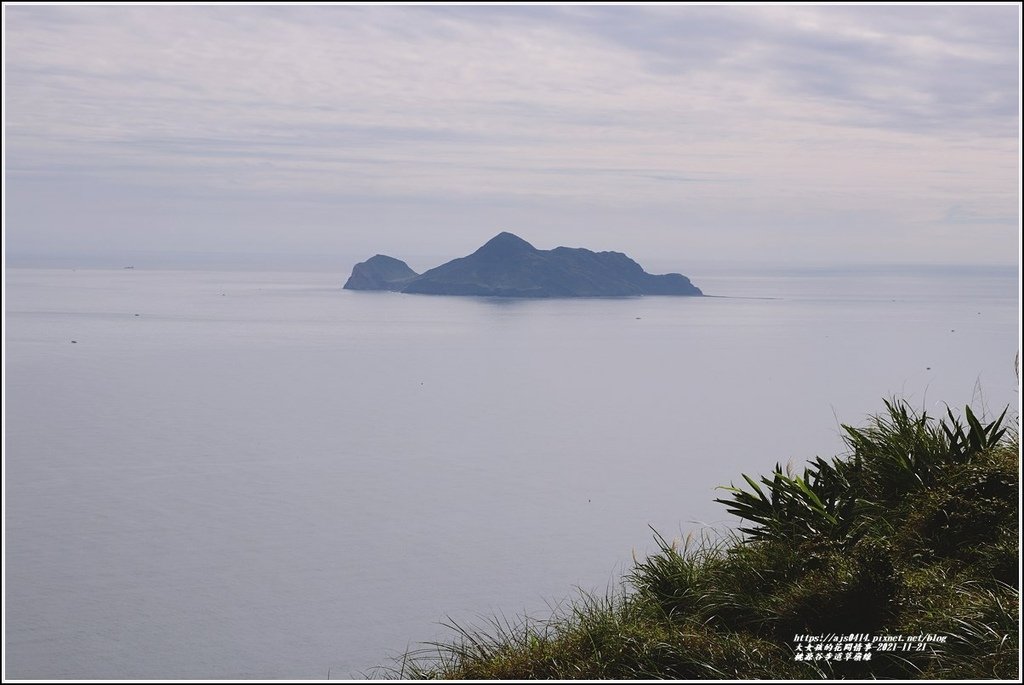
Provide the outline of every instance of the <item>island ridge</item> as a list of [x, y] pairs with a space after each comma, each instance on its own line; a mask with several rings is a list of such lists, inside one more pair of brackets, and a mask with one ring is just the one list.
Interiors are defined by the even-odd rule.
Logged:
[[540, 250], [512, 233], [502, 232], [471, 254], [418, 274], [400, 260], [379, 254], [355, 266], [343, 289], [447, 295], [542, 298], [549, 297], [602, 297], [655, 295], [702, 296], [702, 292], [685, 276], [675, 273], [660, 275], [649, 274], [635, 261], [620, 252], [595, 252], [582, 248], [557, 247], [551, 250]]

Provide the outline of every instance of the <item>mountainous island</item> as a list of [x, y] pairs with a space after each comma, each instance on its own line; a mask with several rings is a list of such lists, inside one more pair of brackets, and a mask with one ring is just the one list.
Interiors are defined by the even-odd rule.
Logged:
[[418, 274], [403, 261], [379, 254], [355, 266], [343, 289], [445, 295], [540, 298], [571, 297], [604, 297], [650, 295], [702, 296], [702, 292], [685, 276], [674, 273], [659, 275], [649, 274], [636, 262], [620, 252], [595, 252], [582, 248], [557, 247], [551, 250], [540, 250], [512, 233], [502, 232], [471, 254]]

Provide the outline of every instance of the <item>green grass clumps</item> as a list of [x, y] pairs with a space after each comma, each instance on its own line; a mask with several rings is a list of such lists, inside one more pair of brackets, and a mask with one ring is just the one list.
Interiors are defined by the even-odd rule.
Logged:
[[[848, 454], [829, 460], [817, 458], [796, 475], [776, 466], [771, 475], [755, 479], [744, 474], [745, 487], [727, 486], [721, 503], [744, 521], [738, 532], [674, 544], [655, 534], [660, 551], [636, 563], [619, 590], [602, 597], [584, 595], [546, 620], [495, 621], [487, 628], [454, 627], [453, 640], [411, 652], [387, 676], [433, 679], [827, 679], [848, 678], [1015, 679], [1019, 670], [1019, 437], [1004, 427], [1005, 414], [985, 424], [968, 408], [962, 420], [949, 412], [939, 419], [914, 412], [904, 402], [893, 400], [863, 428], [843, 427]], [[920, 651], [872, 652], [872, 660], [808, 661], [796, 658], [794, 636], [854, 633], [891, 636], [939, 636]]]

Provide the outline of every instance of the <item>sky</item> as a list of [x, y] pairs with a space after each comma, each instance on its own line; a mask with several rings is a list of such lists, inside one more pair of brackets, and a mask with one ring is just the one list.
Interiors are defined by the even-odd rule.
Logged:
[[7, 262], [34, 255], [242, 255], [367, 257], [379, 252], [407, 259], [415, 269], [434, 265], [427, 257], [466, 255], [499, 231], [511, 231], [544, 249], [566, 244], [686, 263], [731, 262], [774, 264], [1017, 264], [1020, 229], [1020, 7], [1012, 5], [805, 5], [301, 6], [4, 6], [4, 237]]

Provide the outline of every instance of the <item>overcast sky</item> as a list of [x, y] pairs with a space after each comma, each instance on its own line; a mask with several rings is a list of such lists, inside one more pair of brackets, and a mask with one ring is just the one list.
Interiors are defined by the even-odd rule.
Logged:
[[722, 261], [822, 264], [881, 262], [944, 263], [1016, 263], [1019, 231], [1019, 6], [634, 6], [378, 7], [342, 6], [5, 6], [5, 234], [7, 254], [253, 253], [369, 256], [379, 251], [415, 262], [415, 255], [461, 256], [504, 229], [543, 247], [584, 246], [679, 262]]

